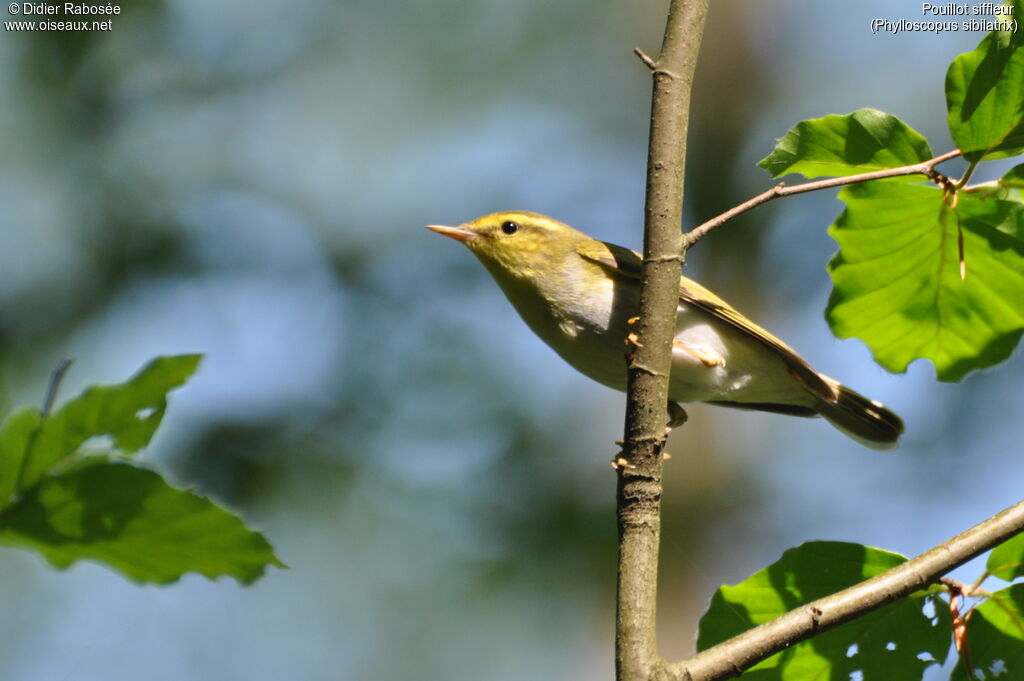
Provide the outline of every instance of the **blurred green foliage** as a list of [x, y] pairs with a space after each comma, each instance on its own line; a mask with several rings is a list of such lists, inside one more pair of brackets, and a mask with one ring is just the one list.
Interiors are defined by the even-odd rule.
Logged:
[[[0, 544], [36, 549], [58, 568], [65, 568], [82, 559], [96, 560], [139, 582], [170, 583], [190, 571], [212, 578], [229, 574], [247, 585], [262, 575], [266, 565], [283, 567], [262, 535], [247, 529], [236, 515], [193, 493], [171, 487], [158, 473], [126, 464], [128, 459], [148, 444], [165, 415], [168, 392], [186, 382], [199, 364], [200, 355], [155, 358], [127, 382], [110, 386], [92, 386], [51, 415], [32, 406], [16, 411], [0, 423]], [[65, 366], [53, 375], [48, 401], [55, 391]]]

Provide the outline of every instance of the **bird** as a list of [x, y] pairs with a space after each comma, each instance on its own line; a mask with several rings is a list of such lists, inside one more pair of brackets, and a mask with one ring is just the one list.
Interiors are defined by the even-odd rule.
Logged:
[[[629, 249], [595, 239], [555, 219], [529, 211], [504, 211], [486, 215], [458, 226], [426, 225], [431, 230], [461, 242], [479, 259], [530, 329], [575, 369], [599, 383], [625, 392], [628, 378], [624, 344], [634, 333], [640, 298], [641, 255]], [[803, 417], [822, 416], [841, 432], [873, 450], [894, 449], [905, 426], [895, 413], [812, 368], [798, 353], [710, 290], [684, 275], [680, 277], [668, 394], [673, 426], [686, 419], [680, 405], [694, 402]]]

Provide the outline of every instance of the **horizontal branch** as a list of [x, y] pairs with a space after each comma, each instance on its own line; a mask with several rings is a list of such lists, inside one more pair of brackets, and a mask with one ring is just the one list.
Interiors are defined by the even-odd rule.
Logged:
[[797, 643], [856, 618], [928, 586], [950, 571], [1024, 530], [1024, 500], [929, 551], [882, 574], [841, 591], [803, 606], [667, 668], [668, 678], [677, 681], [716, 681], [736, 676], [756, 663]]
[[722, 226], [730, 220], [760, 205], [780, 197], [873, 180], [917, 174], [925, 175], [937, 182], [941, 182], [942, 176], [934, 170], [935, 166], [960, 155], [960, 149], [955, 149], [921, 163], [841, 177], [812, 181], [796, 185], [788, 186], [782, 183], [754, 197], [703, 223], [686, 234], [686, 248], [688, 248], [712, 231]]

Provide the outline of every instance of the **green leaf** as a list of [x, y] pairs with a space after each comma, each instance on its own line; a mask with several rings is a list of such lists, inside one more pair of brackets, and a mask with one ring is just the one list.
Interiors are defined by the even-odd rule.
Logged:
[[24, 487], [31, 486], [57, 464], [71, 456], [90, 438], [105, 436], [111, 437], [114, 448], [126, 453], [134, 452], [147, 445], [162, 419], [167, 405], [166, 396], [169, 391], [182, 385], [195, 372], [202, 355], [158, 357], [123, 384], [90, 387], [80, 395], [70, 400], [51, 416], [43, 420], [26, 456], [26, 463], [22, 481]]
[[[1024, 36], [1021, 32], [995, 31], [988, 34], [974, 51], [960, 55], [950, 65], [946, 78], [946, 93], [948, 113], [948, 123], [952, 137], [968, 160], [997, 159], [1015, 155], [1024, 151], [1024, 48]], [[1014, 18], [1019, 22], [1022, 12], [1017, 5]]]
[[[828, 232], [839, 243], [839, 251], [828, 266], [834, 286], [825, 315], [837, 337], [858, 337], [870, 347], [877, 362], [890, 371], [903, 372], [915, 359], [926, 358], [934, 363], [939, 380], [956, 381], [972, 370], [988, 367], [1008, 358], [1024, 331], [1024, 202], [997, 198], [996, 192], [961, 193], [955, 208], [950, 207], [939, 188], [887, 180], [848, 186], [838, 195], [847, 207]], [[964, 281], [959, 276], [958, 232], [962, 230], [967, 274]]]
[[41, 424], [41, 416], [39, 410], [33, 407], [27, 407], [9, 414], [0, 425], [0, 508], [6, 505], [16, 490], [25, 460], [25, 456]]
[[1008, 581], [1024, 576], [1024, 533], [1017, 535], [996, 547], [990, 555], [985, 568], [995, 576]]
[[1006, 187], [1013, 189], [1024, 190], [1024, 164], [1019, 164], [1011, 169], [1000, 178], [999, 183]]
[[114, 453], [135, 453], [149, 442], [166, 411], [168, 391], [184, 383], [198, 366], [198, 354], [155, 359], [130, 380], [115, 386], [91, 387], [46, 418], [35, 407], [17, 411], [0, 424], [0, 544], [36, 549], [56, 567], [64, 568], [81, 559], [102, 562], [135, 581], [165, 584], [179, 579], [185, 572], [197, 572], [211, 578], [228, 575], [247, 585], [262, 575], [267, 564], [282, 566], [263, 536], [247, 529], [239, 518], [195, 493], [170, 487], [158, 473], [121, 462], [111, 463], [107, 457], [84, 456], [81, 446], [93, 437], [108, 436]]
[[914, 164], [932, 158], [932, 152], [926, 139], [895, 116], [873, 109], [862, 109], [847, 115], [831, 115], [798, 123], [780, 140], [770, 155], [760, 161], [758, 165], [776, 177], [789, 173], [799, 173], [809, 178], [824, 176], [844, 176]]
[[[1024, 584], [1016, 584], [992, 594], [974, 610], [967, 624], [967, 638], [974, 670], [983, 673], [985, 679], [1013, 681], [1024, 678]], [[969, 679], [962, 656], [950, 679]]]
[[[754, 681], [806, 681], [850, 678], [858, 670], [863, 681], [920, 679], [927, 666], [944, 662], [950, 643], [949, 619], [930, 617], [922, 611], [926, 603], [938, 609], [943, 603], [935, 596], [918, 593], [798, 644], [754, 666], [742, 678]], [[721, 587], [713, 597], [710, 607], [700, 621], [697, 648], [703, 650], [800, 606], [882, 573], [906, 560], [903, 556], [855, 544], [836, 542], [810, 542], [784, 552], [780, 560], [737, 585]]]
[[226, 574], [247, 585], [262, 576], [266, 565], [283, 566], [262, 534], [248, 530], [236, 516], [192, 492], [170, 487], [157, 473], [122, 462], [108, 462], [94, 456], [62, 474], [45, 478], [16, 504], [0, 513], [0, 543], [35, 549], [57, 568], [65, 568], [79, 560], [97, 560], [137, 582], [172, 583], [188, 572], [197, 572], [212, 579]]

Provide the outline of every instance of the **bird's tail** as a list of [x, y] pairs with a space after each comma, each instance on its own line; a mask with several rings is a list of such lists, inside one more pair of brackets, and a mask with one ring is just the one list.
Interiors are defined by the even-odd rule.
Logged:
[[904, 429], [903, 421], [893, 412], [877, 401], [871, 400], [827, 377], [822, 376], [834, 389], [837, 396], [834, 400], [819, 399], [816, 410], [834, 426], [863, 445], [878, 450], [886, 450], [895, 448]]

